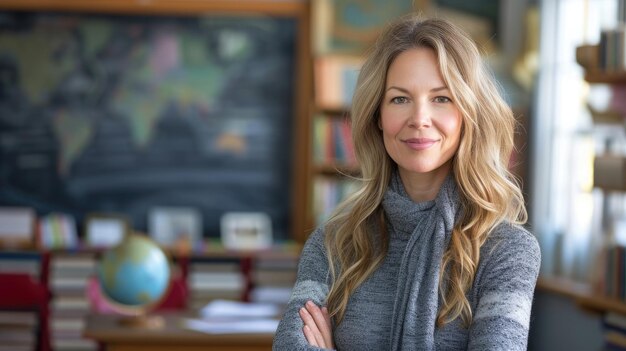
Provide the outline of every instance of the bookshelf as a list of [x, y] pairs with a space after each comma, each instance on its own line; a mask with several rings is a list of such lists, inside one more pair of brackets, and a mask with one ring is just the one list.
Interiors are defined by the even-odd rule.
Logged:
[[[172, 266], [181, 276], [188, 292], [187, 310], [196, 311], [214, 299], [225, 299], [286, 304], [295, 279], [300, 246], [296, 244], [286, 244], [259, 251], [231, 251], [214, 244], [209, 244], [203, 250], [183, 253], [175, 251], [168, 251]], [[90, 280], [95, 275], [96, 265], [104, 249], [70, 249], [40, 250], [33, 249], [29, 250], [0, 251], [0, 260], [1, 274], [10, 274], [29, 277], [47, 292], [48, 297], [42, 318], [35, 318], [39, 323], [31, 323], [26, 327], [20, 326], [21, 330], [31, 329], [33, 333], [39, 333], [44, 330], [52, 348], [58, 351], [79, 349], [84, 350], [98, 350], [98, 345], [92, 341], [83, 338], [85, 319], [92, 311], [86, 290]], [[12, 316], [15, 312], [0, 305], [0, 316]], [[35, 340], [30, 343], [40, 342]]]
[[350, 124], [350, 105], [363, 57], [357, 54], [324, 52], [316, 54], [313, 60], [314, 82], [313, 97], [310, 108], [310, 141], [309, 194], [307, 216], [308, 227], [312, 230], [320, 225], [326, 220], [337, 205], [349, 194], [355, 190], [357, 185], [357, 180], [350, 178], [359, 175], [359, 168], [355, 157]]
[[[626, 319], [626, 275], [623, 269], [626, 255], [623, 245], [623, 229], [619, 229], [620, 215], [623, 223], [623, 205], [626, 198], [626, 150], [619, 145], [624, 145], [624, 129], [626, 125], [625, 111], [613, 103], [606, 107], [607, 111], [597, 111], [588, 104], [593, 122], [592, 134], [594, 139], [596, 153], [593, 163], [593, 187], [602, 191], [601, 211], [598, 211], [602, 225], [600, 239], [604, 244], [599, 255], [594, 281], [590, 285], [568, 283], [560, 280], [548, 282], [544, 280], [538, 283], [538, 287], [570, 296], [580, 309], [600, 315], [605, 347], [624, 348], [624, 329], [618, 325]], [[584, 80], [590, 84], [606, 84], [610, 86], [611, 94], [618, 94], [619, 87], [626, 84], [626, 58], [623, 53], [625, 37], [622, 29], [602, 31], [599, 45], [581, 45], [576, 50], [576, 60], [585, 71]], [[621, 49], [616, 51], [615, 44]], [[607, 40], [608, 36], [614, 39]]]

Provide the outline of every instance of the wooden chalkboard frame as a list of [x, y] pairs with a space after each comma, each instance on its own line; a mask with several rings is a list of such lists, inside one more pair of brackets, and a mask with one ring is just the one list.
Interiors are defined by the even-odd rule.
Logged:
[[299, 243], [304, 243], [310, 230], [306, 223], [306, 214], [310, 206], [308, 192], [310, 161], [310, 133], [308, 132], [311, 90], [312, 84], [310, 41], [310, 6], [307, 0], [286, 0], [282, 1], [268, 0], [106, 0], [0, 0], [0, 10], [68, 12], [124, 14], [195, 16], [200, 14], [215, 13], [246, 15], [263, 15], [292, 18], [297, 21], [296, 65], [294, 115], [292, 177], [292, 199], [291, 238]]

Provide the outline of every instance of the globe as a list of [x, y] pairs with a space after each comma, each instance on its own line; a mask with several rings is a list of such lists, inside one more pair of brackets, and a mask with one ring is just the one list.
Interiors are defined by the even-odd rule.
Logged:
[[171, 272], [168, 258], [160, 246], [144, 235], [130, 234], [125, 237], [120, 244], [104, 252], [99, 263], [97, 274], [102, 293], [114, 309], [122, 314], [137, 317], [145, 317], [132, 319], [138, 324], [149, 323], [146, 316], [165, 296], [168, 291]]

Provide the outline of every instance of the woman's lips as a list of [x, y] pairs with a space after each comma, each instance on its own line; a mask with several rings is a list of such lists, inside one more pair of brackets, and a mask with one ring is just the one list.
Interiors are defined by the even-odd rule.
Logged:
[[402, 141], [410, 148], [414, 150], [424, 150], [429, 148], [439, 141], [437, 139], [423, 138], [410, 138]]

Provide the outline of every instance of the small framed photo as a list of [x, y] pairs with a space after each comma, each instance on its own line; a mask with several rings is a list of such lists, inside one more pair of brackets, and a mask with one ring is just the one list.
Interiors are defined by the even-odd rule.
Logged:
[[193, 247], [202, 240], [203, 223], [202, 219], [202, 215], [199, 210], [189, 207], [156, 207], [149, 212], [148, 219], [148, 230], [151, 236], [156, 242], [165, 247], [169, 247], [185, 245]]
[[272, 244], [272, 230], [270, 217], [266, 213], [248, 212], [230, 212], [225, 214], [221, 218], [221, 235], [223, 244], [226, 248], [236, 250], [252, 250], [269, 248]]
[[13, 248], [30, 247], [34, 245], [34, 235], [36, 223], [36, 214], [34, 209], [25, 207], [0, 207], [0, 246], [5, 247]]
[[85, 225], [86, 244], [90, 247], [105, 248], [112, 247], [120, 243], [130, 230], [129, 222], [127, 218], [120, 215], [96, 214], [88, 215]]

